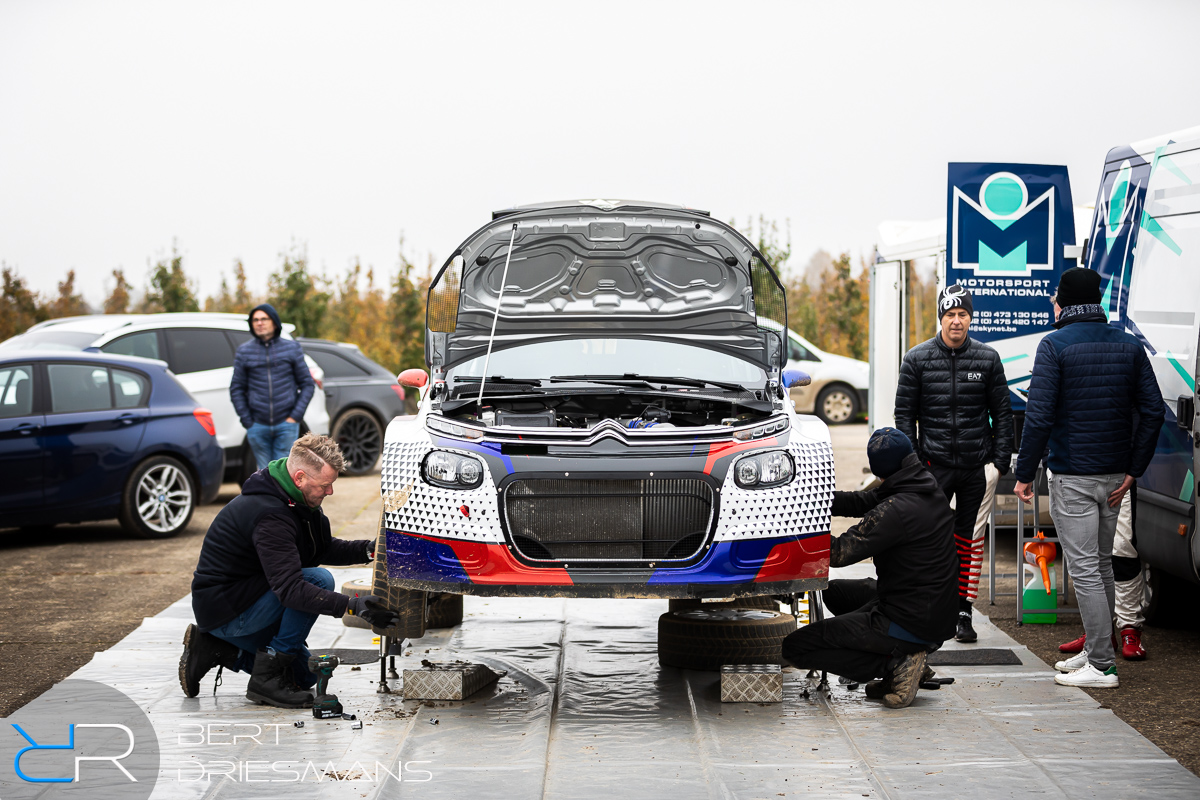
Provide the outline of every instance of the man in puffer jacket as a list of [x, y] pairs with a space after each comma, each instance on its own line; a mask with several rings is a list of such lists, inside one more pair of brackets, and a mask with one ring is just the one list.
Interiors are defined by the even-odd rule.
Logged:
[[964, 643], [978, 640], [972, 624], [972, 605], [977, 594], [982, 562], [983, 539], [974, 537], [986, 528], [976, 526], [976, 518], [987, 489], [985, 465], [993, 464], [998, 477], [1009, 472], [1013, 443], [1013, 420], [1009, 390], [999, 353], [968, 335], [973, 309], [971, 293], [964, 287], [955, 284], [940, 292], [938, 302], [940, 333], [909, 351], [903, 360], [897, 391], [895, 413], [896, 427], [914, 443], [916, 451], [949, 500], [955, 498], [954, 537], [959, 559], [959, 614], [955, 639]]
[[230, 388], [231, 399], [254, 453], [258, 469], [264, 469], [271, 461], [286, 457], [299, 434], [299, 423], [313, 395], [315, 385], [300, 345], [293, 340], [281, 338], [282, 326], [279, 316], [272, 306], [264, 303], [254, 308], [249, 317], [249, 327], [255, 337], [239, 346], [235, 355], [233, 376]]
[[1125, 495], [1150, 464], [1164, 416], [1164, 402], [1144, 347], [1136, 337], [1110, 325], [1101, 304], [1100, 275], [1085, 267], [1064, 271], [1055, 298], [1056, 330], [1041, 339], [1033, 368], [1014, 491], [1024, 502], [1030, 502], [1037, 466], [1048, 446], [1047, 466], [1052, 516], [1073, 580], [1086, 637], [1085, 650], [1056, 664], [1056, 684], [1110, 689], [1119, 686], [1111, 635], [1116, 600], [1112, 557], [1118, 514]]

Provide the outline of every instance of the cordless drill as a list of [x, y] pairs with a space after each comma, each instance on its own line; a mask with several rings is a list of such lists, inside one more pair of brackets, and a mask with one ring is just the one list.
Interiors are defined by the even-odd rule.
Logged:
[[317, 676], [316, 693], [313, 704], [312, 710], [314, 718], [321, 719], [329, 719], [342, 716], [343, 708], [336, 695], [328, 693], [329, 682], [334, 670], [339, 664], [339, 659], [334, 655], [318, 654], [311, 655], [308, 661], [308, 669]]

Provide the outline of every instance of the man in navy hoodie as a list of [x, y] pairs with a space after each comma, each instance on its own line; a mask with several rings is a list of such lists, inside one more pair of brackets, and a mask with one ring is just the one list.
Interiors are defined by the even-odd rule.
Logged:
[[299, 423], [313, 395], [315, 385], [300, 345], [293, 340], [281, 338], [282, 324], [273, 306], [264, 303], [254, 308], [249, 316], [249, 326], [254, 338], [240, 345], [236, 351], [230, 392], [232, 403], [245, 429], [259, 469], [265, 469], [269, 462], [286, 457], [299, 432]]
[[1038, 345], [1029, 391], [1014, 492], [1029, 503], [1038, 464], [1046, 451], [1052, 517], [1073, 579], [1086, 637], [1085, 650], [1057, 664], [1056, 684], [1111, 689], [1119, 685], [1111, 636], [1115, 597], [1112, 555], [1119, 510], [1124, 496], [1149, 465], [1164, 417], [1164, 403], [1144, 347], [1137, 338], [1109, 324], [1101, 302], [1100, 274], [1082, 267], [1064, 271], [1054, 301], [1056, 331], [1047, 334]]

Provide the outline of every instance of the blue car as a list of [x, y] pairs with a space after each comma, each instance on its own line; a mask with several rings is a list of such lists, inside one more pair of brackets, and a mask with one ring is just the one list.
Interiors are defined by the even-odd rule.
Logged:
[[212, 416], [182, 387], [162, 361], [97, 353], [11, 350], [0, 356], [0, 527], [21, 527], [117, 518], [128, 532], [141, 538], [167, 538], [186, 528], [196, 506], [216, 499], [224, 467], [224, 454], [216, 439]]

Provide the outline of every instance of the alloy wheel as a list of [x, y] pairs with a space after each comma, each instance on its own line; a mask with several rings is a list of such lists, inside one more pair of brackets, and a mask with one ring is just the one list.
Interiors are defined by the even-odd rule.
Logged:
[[346, 413], [337, 423], [334, 438], [341, 450], [346, 462], [346, 472], [355, 475], [365, 473], [374, 467], [382, 450], [382, 432], [378, 423], [370, 413], [359, 408]]
[[180, 527], [190, 514], [193, 500], [190, 482], [178, 467], [168, 464], [159, 464], [146, 471], [138, 483], [135, 496], [135, 502], [138, 515], [143, 524], [158, 533], [167, 533]]
[[845, 390], [836, 389], [825, 394], [821, 408], [823, 415], [830, 423], [839, 424], [848, 421], [854, 412], [854, 401]]

